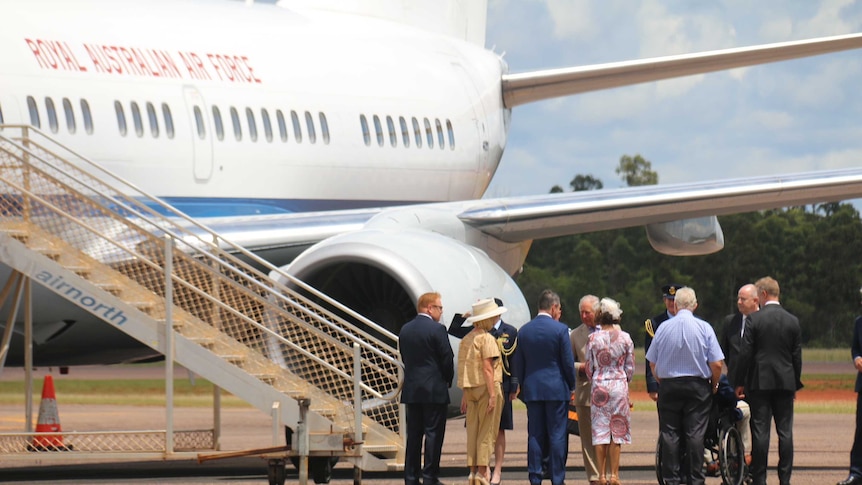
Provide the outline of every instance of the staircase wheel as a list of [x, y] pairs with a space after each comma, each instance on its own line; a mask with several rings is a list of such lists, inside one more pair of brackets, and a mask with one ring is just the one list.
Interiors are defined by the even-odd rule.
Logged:
[[268, 468], [267, 473], [269, 485], [284, 485], [286, 477], [285, 459], [270, 459], [268, 463]]

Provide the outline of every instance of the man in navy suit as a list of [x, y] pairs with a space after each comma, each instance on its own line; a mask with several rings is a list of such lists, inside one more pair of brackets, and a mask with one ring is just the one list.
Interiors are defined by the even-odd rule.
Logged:
[[856, 423], [854, 439], [850, 454], [850, 467], [849, 476], [836, 485], [862, 485], [862, 315], [855, 320], [851, 352], [854, 365], [857, 371], [857, 376], [855, 386], [855, 391], [857, 392]]
[[801, 329], [797, 317], [784, 310], [779, 303], [779, 286], [776, 280], [768, 276], [755, 281], [761, 305], [760, 310], [750, 315], [750, 327], [746, 326], [741, 349], [739, 354], [736, 375], [731, 380], [737, 387], [737, 397], [741, 399], [747, 396], [751, 411], [752, 454], [751, 471], [754, 485], [765, 485], [766, 481], [771, 422], [774, 418], [778, 441], [778, 475], [780, 485], [789, 485], [792, 473], [793, 457], [793, 408], [796, 391], [802, 388], [801, 377], [802, 358], [801, 343]]
[[549, 469], [552, 485], [563, 485], [565, 478], [565, 469], [568, 450], [567, 419], [568, 401], [574, 400], [575, 384], [574, 361], [566, 325], [557, 321], [562, 313], [559, 296], [551, 290], [544, 290], [538, 300], [538, 315], [519, 330], [517, 350], [514, 355], [513, 372], [519, 383], [519, 397], [527, 405], [528, 429], [528, 472], [530, 485], [540, 485], [542, 481], [542, 456], [549, 456]]
[[[402, 327], [399, 337], [399, 349], [405, 368], [404, 384], [401, 393], [401, 402], [406, 405], [406, 424], [407, 438], [405, 454], [405, 485], [439, 485], [439, 466], [443, 443], [449, 398], [448, 390], [454, 377], [454, 356], [445, 327], [439, 323], [443, 310], [440, 293], [433, 292], [420, 295], [417, 306], [418, 315]], [[424, 436], [424, 467], [421, 466], [420, 452]]]

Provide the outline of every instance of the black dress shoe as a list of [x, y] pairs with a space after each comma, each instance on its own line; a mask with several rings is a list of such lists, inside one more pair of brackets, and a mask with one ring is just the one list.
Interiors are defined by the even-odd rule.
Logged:
[[854, 476], [852, 475], [850, 476], [849, 476], [845, 479], [837, 483], [836, 485], [862, 485], [862, 477], [858, 476]]

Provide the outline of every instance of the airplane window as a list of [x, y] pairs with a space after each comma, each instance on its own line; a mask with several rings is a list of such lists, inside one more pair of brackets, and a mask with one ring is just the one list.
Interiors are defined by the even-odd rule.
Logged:
[[417, 148], [422, 148], [422, 142], [421, 129], [418, 121], [414, 116], [412, 119], [413, 130], [414, 129], [415, 140]]
[[194, 106], [193, 110], [196, 124], [197, 132], [200, 139], [205, 139], [206, 134], [204, 121], [203, 117], [202, 112], [199, 106]]
[[261, 108], [261, 114], [262, 122], [264, 127], [265, 137], [267, 142], [272, 142], [273, 138], [272, 126], [268, 112], [265, 108]]
[[294, 134], [295, 139], [297, 143], [302, 143], [302, 136], [301, 127], [298, 116], [296, 112], [292, 110], [291, 113], [291, 118]]
[[433, 135], [433, 131], [430, 123], [428, 118], [424, 118], [424, 123], [427, 141], [428, 148], [433, 148], [434, 146]]
[[330, 136], [328, 124], [327, 119], [324, 113], [320, 111], [319, 116], [319, 120], [321, 128], [324, 144], [328, 145], [330, 141]]
[[450, 150], [454, 150], [455, 146], [454, 134], [453, 127], [451, 121], [452, 120], [447, 119], [446, 122], [447, 129], [449, 141], [449, 144]]
[[368, 123], [365, 114], [360, 115], [360, 120], [363, 136], [364, 141], [366, 146], [370, 146], [370, 133]]
[[143, 127], [141, 115], [140, 110], [136, 102], [131, 102], [131, 108], [132, 116], [136, 134], [139, 138], [143, 136]]
[[76, 123], [74, 115], [73, 108], [71, 101], [67, 98], [63, 98], [62, 102], [68, 131], [73, 135], [76, 131]]
[[383, 134], [380, 120], [378, 116], [374, 114], [373, 119], [377, 140], [378, 146], [383, 146], [384, 142]]
[[308, 138], [309, 142], [313, 144], [316, 143], [316, 133], [314, 125], [313, 117], [310, 112], [306, 111], [305, 113], [305, 117], [308, 134]]
[[444, 148], [444, 136], [441, 123], [439, 119], [435, 119], [436, 130], [438, 135], [438, 145], [441, 150]]
[[92, 117], [89, 105], [87, 101], [81, 98], [81, 109], [82, 115], [84, 122], [85, 130], [87, 134], [93, 134], [93, 124]]
[[235, 107], [230, 107], [230, 113], [235, 135], [236, 141], [242, 141], [242, 132], [238, 113]]
[[27, 102], [30, 119], [30, 124], [39, 129], [41, 125], [37, 105], [34, 98], [31, 96], [27, 96]]
[[390, 143], [394, 148], [397, 144], [397, 136], [393, 120], [391, 116], [386, 117], [387, 126], [389, 133]]
[[224, 132], [222, 119], [219, 108], [213, 104], [212, 111], [214, 126], [218, 140], [221, 141], [224, 139]]
[[399, 122], [401, 130], [402, 136], [402, 142], [405, 147], [410, 147], [410, 136], [408, 127], [405, 119], [403, 116], [399, 118]]
[[249, 135], [252, 142], [257, 142], [258, 134], [254, 114], [251, 108], [246, 108], [246, 112], [248, 125], [249, 129]]
[[165, 103], [162, 104], [162, 109], [165, 127], [166, 133], [169, 139], [174, 139], [174, 126], [171, 112], [169, 106]]
[[151, 102], [147, 102], [146, 106], [149, 123], [150, 125], [151, 133], [154, 138], [158, 138], [160, 133], [159, 129], [158, 120], [154, 106]]
[[283, 143], [288, 141], [288, 137], [286, 124], [284, 116], [281, 110], [277, 110], [276, 113], [277, 125], [278, 123], [280, 137]]
[[115, 112], [116, 112], [119, 131], [122, 136], [126, 136], [127, 132], [127, 127], [124, 109], [122, 105], [119, 101], [115, 101]]
[[51, 97], [46, 97], [45, 100], [47, 114], [48, 116], [49, 126], [52, 133], [58, 133], [58, 121], [54, 103]]

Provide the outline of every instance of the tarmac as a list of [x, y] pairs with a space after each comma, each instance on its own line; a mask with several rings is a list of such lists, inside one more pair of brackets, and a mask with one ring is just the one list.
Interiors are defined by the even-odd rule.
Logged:
[[[85, 477], [68, 483], [266, 483], [266, 461], [258, 457], [222, 460], [201, 464], [187, 455], [173, 460], [127, 457], [120, 459], [108, 455], [95, 459], [81, 459], [73, 453], [41, 453], [0, 456], [0, 481], [57, 482], [60, 477], [71, 480], [75, 477]], [[846, 477], [855, 426], [855, 416], [851, 414], [822, 414], [796, 413], [794, 425], [794, 464], [793, 483], [797, 485], [831, 485]], [[56, 396], [62, 431], [108, 431], [165, 429], [167, 413], [164, 407], [65, 404], [61, 394]], [[653, 411], [634, 411], [632, 415], [632, 445], [623, 445], [621, 479], [627, 485], [655, 484], [655, 446], [658, 433], [657, 413]], [[221, 409], [221, 452], [273, 447], [272, 421], [268, 414], [249, 407]], [[466, 483], [466, 437], [463, 418], [448, 421], [441, 465], [441, 480], [448, 485]], [[526, 410], [516, 408], [514, 430], [508, 432], [503, 481], [506, 485], [528, 484], [526, 468]], [[209, 429], [213, 427], [213, 411], [207, 407], [177, 407], [173, 411], [174, 430]], [[569, 485], [586, 483], [578, 437], [570, 436], [566, 481]], [[0, 433], [21, 432], [24, 428], [24, 410], [22, 405], [0, 405]], [[398, 472], [380, 473], [364, 472], [363, 482], [381, 485], [402, 484], [403, 480]], [[353, 483], [353, 470], [349, 464], [341, 463], [336, 466], [332, 483], [338, 485]], [[773, 430], [769, 460], [769, 484], [778, 484], [774, 467], [777, 462], [777, 438]], [[110, 469], [118, 470], [114, 480], [99, 478]], [[296, 472], [288, 466], [288, 483], [296, 483]], [[706, 478], [709, 485], [722, 483], [720, 478]], [[3, 380], [15, 379], [14, 372], [4, 373]], [[34, 398], [34, 414], [38, 413], [39, 395]], [[136, 480], [115, 480], [130, 473]], [[164, 371], [157, 367], [155, 373], [162, 376]], [[155, 476], [154, 481], [145, 481], [146, 476]], [[55, 374], [55, 380], [66, 378]], [[74, 378], [82, 378], [76, 370]]]

